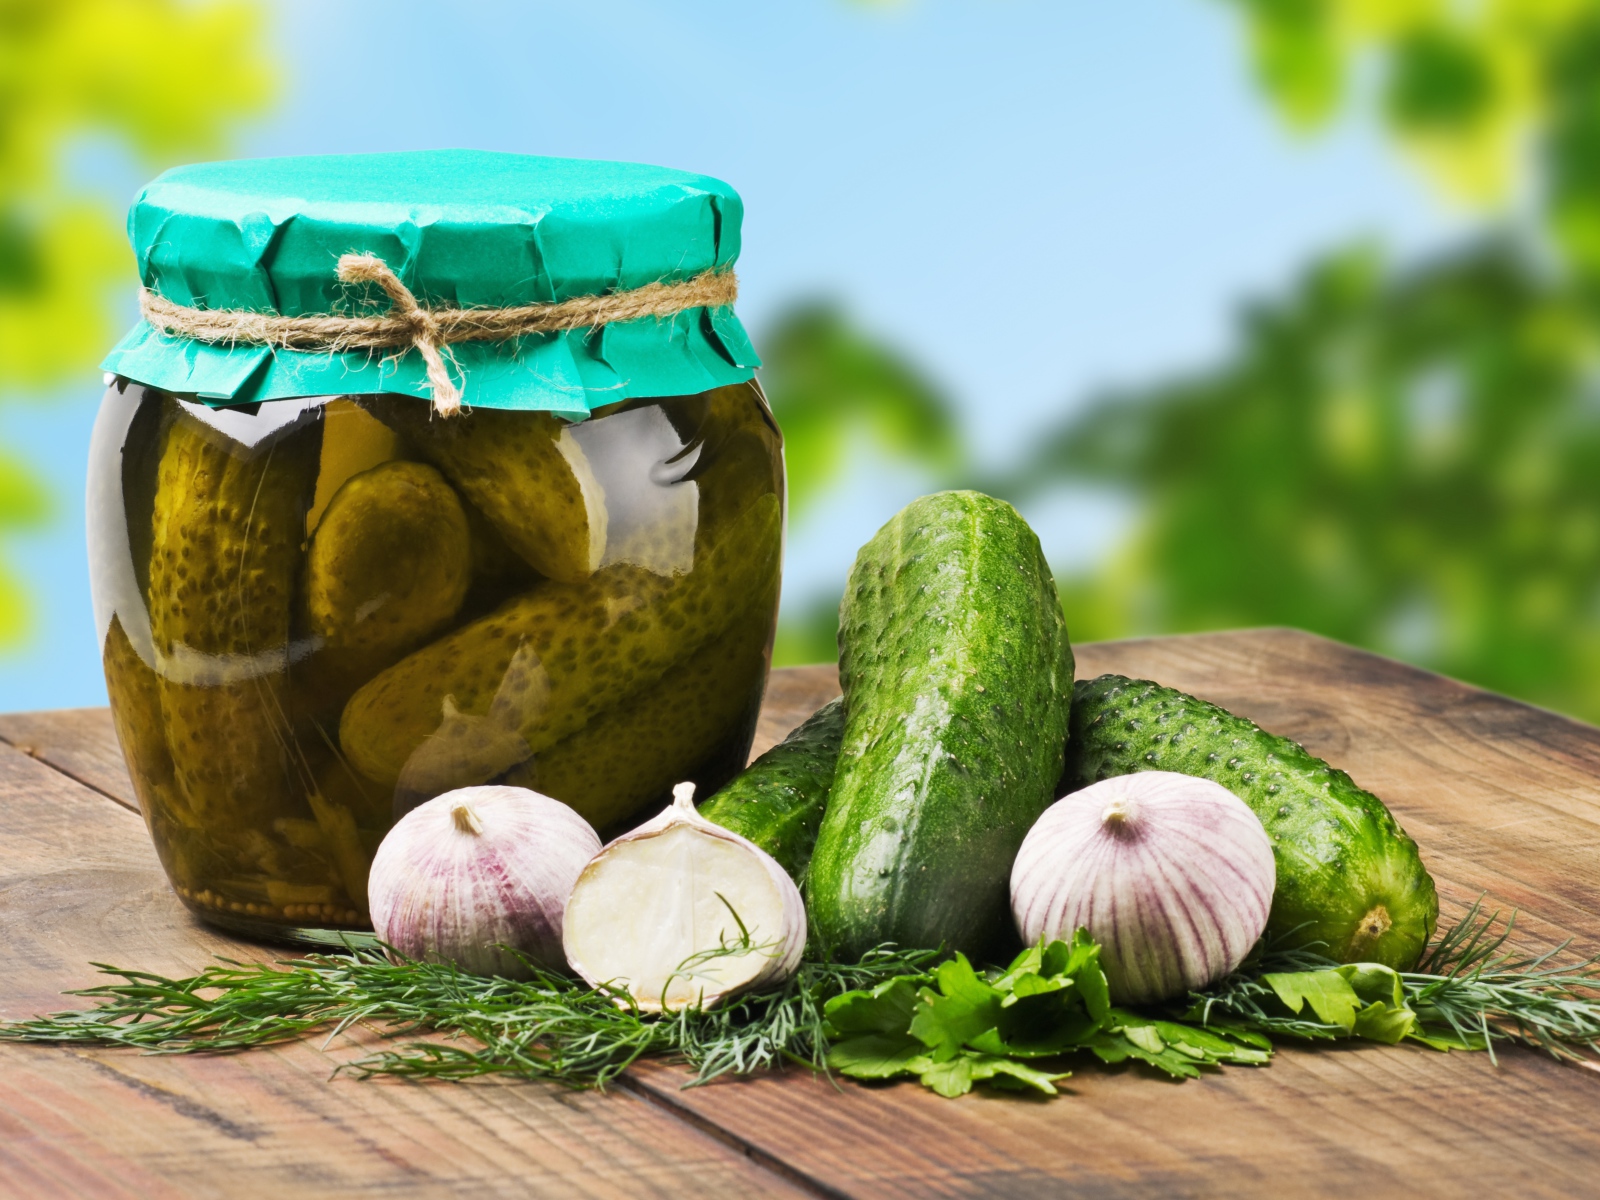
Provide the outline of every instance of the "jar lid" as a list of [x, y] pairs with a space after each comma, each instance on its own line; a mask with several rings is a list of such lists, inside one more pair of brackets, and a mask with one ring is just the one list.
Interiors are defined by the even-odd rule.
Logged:
[[[144, 188], [130, 209], [128, 227], [145, 291], [145, 317], [104, 360], [103, 370], [220, 406], [316, 395], [383, 393], [435, 397], [423, 348], [408, 344], [346, 348], [266, 334], [256, 340], [200, 328], [256, 313], [279, 317], [370, 317], [398, 311], [408, 295], [425, 314], [462, 317], [460, 310], [505, 310], [575, 301], [581, 309], [632, 296], [676, 295], [680, 305], [702, 294], [650, 286], [725, 279], [715, 299], [674, 311], [670, 302], [611, 310], [605, 322], [549, 331], [452, 338], [440, 348], [466, 405], [545, 410], [579, 421], [596, 407], [631, 398], [694, 393], [750, 379], [759, 361], [731, 306], [731, 267], [739, 253], [742, 201], [728, 185], [705, 176], [645, 165], [460, 150], [264, 159], [195, 164], [169, 170]], [[402, 285], [402, 292], [341, 277], [341, 259], [358, 254]]]

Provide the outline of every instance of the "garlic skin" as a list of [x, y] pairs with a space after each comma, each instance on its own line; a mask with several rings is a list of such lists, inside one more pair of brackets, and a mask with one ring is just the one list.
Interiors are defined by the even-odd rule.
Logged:
[[451, 963], [475, 975], [529, 978], [529, 966], [502, 947], [512, 947], [544, 967], [563, 970], [562, 941], [564, 904], [575, 880], [602, 844], [592, 827], [568, 805], [527, 789], [505, 786], [476, 786], [448, 792], [422, 804], [402, 817], [384, 838], [373, 859], [367, 890], [376, 935], [408, 957]]
[[[567, 902], [562, 943], [572, 969], [590, 984], [627, 992], [643, 1012], [673, 1011], [688, 1006], [708, 1007], [738, 992], [782, 982], [797, 969], [806, 939], [806, 915], [799, 889], [776, 861], [749, 840], [699, 815], [693, 805], [694, 784], [682, 782], [674, 790], [674, 803], [654, 818], [610, 843], [583, 870]], [[742, 936], [735, 913], [749, 932], [750, 950], [700, 957], [685, 970], [686, 960], [741, 943]]]
[[1110, 778], [1065, 796], [1045, 811], [1022, 842], [1011, 876], [1012, 913], [1024, 941], [1068, 939], [1082, 926], [1098, 942], [1113, 1001], [1120, 1003], [1154, 1003], [1205, 987], [1235, 969], [1264, 932], [1277, 877], [1271, 842], [1260, 820], [1242, 800], [1216, 782], [1170, 772], [1151, 771]]

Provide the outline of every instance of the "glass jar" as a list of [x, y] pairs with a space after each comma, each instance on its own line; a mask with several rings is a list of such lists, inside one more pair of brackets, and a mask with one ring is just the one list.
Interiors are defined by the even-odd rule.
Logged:
[[409, 807], [452, 788], [498, 781], [528, 786], [570, 804], [604, 835], [625, 828], [687, 778], [707, 796], [742, 767], [750, 748], [769, 661], [778, 595], [783, 485], [780, 435], [754, 382], [687, 396], [621, 402], [576, 425], [542, 413], [479, 410], [443, 421], [416, 397], [379, 395], [275, 401], [245, 409], [212, 407], [117, 378], [104, 398], [92, 445], [90, 532], [95, 602], [115, 723], [151, 835], [178, 895], [205, 920], [259, 936], [364, 926], [366, 868], [382, 835]]
[[742, 203], [724, 182], [659, 167], [462, 151], [202, 163], [169, 171], [140, 192], [128, 220], [142, 282], [141, 320], [103, 362], [109, 384], [91, 445], [89, 522], [92, 587], [113, 716], [145, 818], [173, 887], [202, 919], [248, 934], [317, 942], [366, 925], [367, 864], [389, 826], [417, 803], [457, 787], [497, 782], [530, 787], [570, 804], [605, 836], [639, 821], [685, 779], [707, 795], [743, 766], [752, 740], [775, 628], [783, 529], [782, 441], [753, 375], [758, 362], [732, 309]]

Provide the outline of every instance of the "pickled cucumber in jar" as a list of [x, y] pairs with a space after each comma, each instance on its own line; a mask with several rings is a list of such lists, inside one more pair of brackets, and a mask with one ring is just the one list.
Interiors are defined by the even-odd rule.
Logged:
[[578, 584], [547, 581], [493, 613], [416, 652], [366, 684], [346, 706], [340, 726], [340, 743], [357, 767], [376, 782], [396, 783], [414, 751], [429, 737], [459, 738], [457, 716], [488, 717], [522, 737], [527, 753], [538, 752], [584, 727], [591, 719], [657, 681], [674, 663], [693, 653], [741, 619], [761, 592], [751, 586], [776, 568], [781, 521], [775, 496], [767, 504], [756, 504], [692, 575], [676, 580], [629, 566], [611, 567]]
[[296, 669], [302, 706], [332, 729], [345, 702], [358, 687], [449, 624], [461, 608], [472, 582], [474, 553], [468, 516], [456, 493], [436, 470], [424, 464], [394, 459], [351, 477], [334, 493], [308, 543], [301, 592], [302, 618], [311, 643], [304, 664]]

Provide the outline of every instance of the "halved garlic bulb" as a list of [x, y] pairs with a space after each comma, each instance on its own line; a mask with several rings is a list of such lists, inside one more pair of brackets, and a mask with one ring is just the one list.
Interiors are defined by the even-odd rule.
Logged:
[[641, 1010], [664, 1011], [690, 1006], [709, 1007], [728, 995], [785, 980], [797, 969], [806, 938], [806, 917], [799, 890], [776, 861], [749, 840], [698, 815], [693, 805], [694, 784], [685, 782], [674, 789], [674, 803], [656, 817], [610, 843], [583, 870], [566, 904], [563, 939], [567, 959], [573, 970], [591, 984], [627, 992]]
[[451, 791], [423, 803], [401, 818], [382, 841], [373, 859], [367, 888], [371, 915], [377, 936], [408, 957], [452, 963], [473, 974], [527, 978], [528, 965], [506, 946], [549, 968], [562, 969], [562, 915], [575, 879], [602, 844], [591, 826], [568, 805], [528, 789], [505, 786], [475, 786]]
[[1045, 811], [1022, 842], [1011, 876], [1012, 912], [1025, 941], [1068, 939], [1082, 926], [1096, 940], [1114, 1001], [1151, 1004], [1216, 982], [1239, 965], [1265, 928], [1276, 883], [1272, 845], [1260, 820], [1242, 800], [1216, 782], [1170, 772], [1148, 771], [1107, 779], [1065, 796]]

